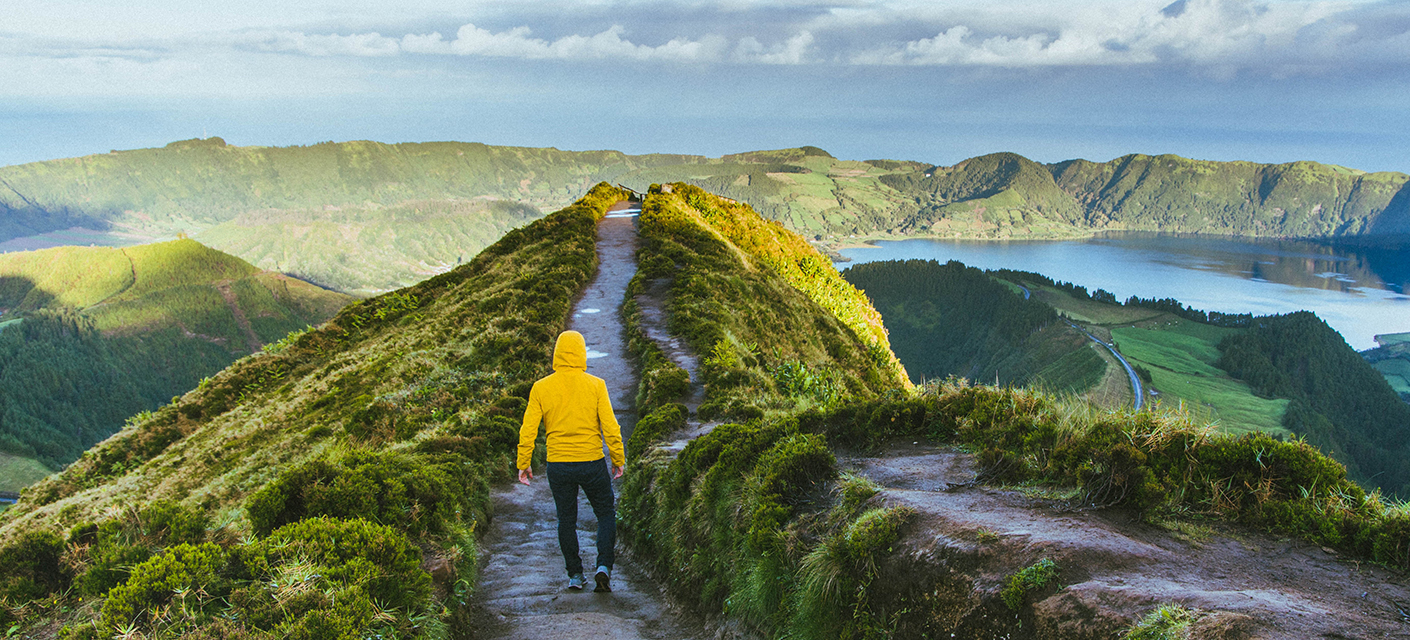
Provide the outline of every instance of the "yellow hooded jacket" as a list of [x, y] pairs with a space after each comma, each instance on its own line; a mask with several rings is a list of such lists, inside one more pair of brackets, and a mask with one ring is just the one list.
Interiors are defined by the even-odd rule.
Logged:
[[586, 346], [584, 337], [576, 331], [564, 331], [556, 341], [553, 363], [554, 373], [536, 382], [531, 390], [521, 428], [518, 450], [517, 469], [529, 468], [540, 421], [546, 424], [548, 462], [579, 462], [601, 460], [604, 437], [614, 466], [624, 466], [624, 454], [619, 425], [615, 418], [604, 380], [586, 373]]

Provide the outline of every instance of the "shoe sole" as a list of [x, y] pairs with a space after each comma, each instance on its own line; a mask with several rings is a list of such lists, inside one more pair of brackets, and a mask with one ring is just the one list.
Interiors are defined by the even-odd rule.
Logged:
[[610, 577], [605, 574], [597, 574], [595, 577], [596, 586], [593, 592], [611, 592], [612, 590], [610, 584]]

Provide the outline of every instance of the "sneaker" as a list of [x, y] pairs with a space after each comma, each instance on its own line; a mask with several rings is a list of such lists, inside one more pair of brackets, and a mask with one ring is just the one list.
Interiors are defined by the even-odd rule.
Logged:
[[568, 589], [575, 590], [581, 591], [585, 585], [585, 577], [580, 573], [572, 574], [569, 578]]
[[610, 579], [610, 569], [604, 566], [599, 566], [596, 571], [595, 578], [596, 586], [594, 592], [611, 592]]

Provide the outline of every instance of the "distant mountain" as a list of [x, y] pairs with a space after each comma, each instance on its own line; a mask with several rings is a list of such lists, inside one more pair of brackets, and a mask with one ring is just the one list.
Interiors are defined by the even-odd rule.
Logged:
[[186, 234], [265, 268], [291, 274], [346, 291], [373, 293], [401, 287], [450, 269], [508, 231], [542, 215], [539, 210], [565, 206], [591, 185], [646, 166], [704, 161], [692, 156], [630, 156], [614, 151], [575, 152], [462, 143], [385, 144], [363, 141], [290, 147], [234, 147], [217, 138], [175, 142], [162, 148], [122, 151], [0, 168], [0, 241], [77, 227], [125, 232], [156, 238]]
[[326, 320], [353, 299], [280, 274], [262, 271], [246, 262], [187, 239], [120, 249], [67, 247], [0, 255], [0, 416], [0, 451], [38, 460], [53, 468], [73, 460], [84, 450], [118, 430], [130, 416], [157, 407], [238, 359], [305, 327]]
[[507, 147], [458, 142], [386, 144], [361, 141], [294, 147], [235, 147], [215, 138], [176, 142], [162, 148], [125, 151], [0, 168], [0, 242], [78, 227], [158, 238], [184, 233], [263, 268], [292, 274], [343, 291], [369, 295], [407, 285], [452, 268], [509, 230], [567, 203], [596, 181], [616, 182], [643, 192], [653, 183], [685, 182], [751, 205], [760, 213], [815, 241], [844, 237], [897, 235], [973, 238], [1064, 238], [1117, 229], [1290, 237], [1376, 238], [1410, 234], [1410, 175], [1368, 172], [1312, 162], [1277, 164], [1198, 161], [1170, 155], [1130, 155], [1104, 163], [1076, 160], [1044, 165], [1012, 153], [989, 154], [948, 166], [896, 160], [844, 161], [814, 146], [712, 157]]
[[1046, 165], [1009, 152], [975, 157], [948, 167], [905, 161], [840, 161], [821, 151], [783, 150], [726, 156], [719, 164], [655, 167], [622, 176], [628, 186], [670, 175], [749, 203], [765, 215], [817, 239], [846, 234], [864, 235], [889, 234], [973, 238], [1051, 238], [1089, 235], [1096, 231], [1135, 230], [1288, 237], [1371, 237], [1410, 234], [1410, 176], [1392, 172], [1372, 173], [1312, 162], [1277, 164], [1200, 161], [1169, 155], [1129, 155], [1104, 163], [1075, 160]]

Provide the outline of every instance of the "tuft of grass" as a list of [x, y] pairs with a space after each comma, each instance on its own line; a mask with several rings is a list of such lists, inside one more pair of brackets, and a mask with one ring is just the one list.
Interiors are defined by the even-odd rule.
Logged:
[[1122, 636], [1123, 640], [1183, 640], [1188, 637], [1188, 628], [1196, 616], [1196, 612], [1177, 604], [1167, 603], [1150, 612], [1124, 632]]
[[1009, 577], [1001, 591], [1001, 597], [1008, 608], [1014, 611], [1018, 611], [1030, 593], [1042, 590], [1058, 578], [1059, 570], [1055, 562], [1048, 558], [1043, 558], [1033, 564], [1019, 571]]
[[1177, 539], [1196, 547], [1201, 547], [1213, 537], [1215, 531], [1209, 526], [1175, 518], [1168, 519], [1157, 519], [1153, 523], [1168, 531]]

